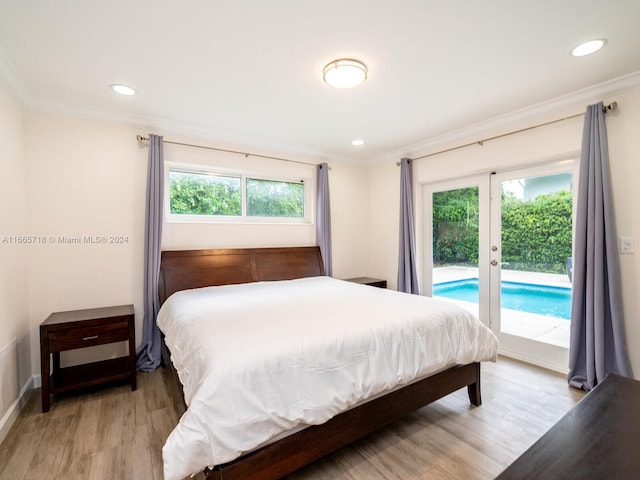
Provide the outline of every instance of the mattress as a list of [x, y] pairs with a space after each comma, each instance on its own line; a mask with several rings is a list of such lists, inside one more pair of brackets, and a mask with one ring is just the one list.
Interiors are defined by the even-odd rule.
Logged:
[[334, 416], [366, 400], [457, 364], [496, 360], [498, 341], [491, 331], [466, 310], [444, 301], [356, 284], [327, 277], [312, 277], [287, 281], [261, 282], [186, 290], [174, 294], [162, 305], [157, 322], [163, 333], [184, 390], [187, 410], [163, 446], [164, 480], [178, 480], [211, 466], [228, 462], [288, 432], [305, 426], [324, 423]]

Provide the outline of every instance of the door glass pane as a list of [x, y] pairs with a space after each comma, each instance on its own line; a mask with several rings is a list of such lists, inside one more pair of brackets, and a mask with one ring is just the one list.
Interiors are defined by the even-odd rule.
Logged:
[[500, 296], [501, 300], [501, 328], [502, 332], [568, 348], [571, 301], [572, 209], [572, 173], [564, 173], [552, 175], [514, 179], [501, 182], [501, 259], [502, 263]]
[[445, 298], [460, 304], [477, 315], [479, 298], [478, 289], [479, 217], [479, 190], [477, 186], [433, 193], [432, 201], [433, 263], [433, 296]]

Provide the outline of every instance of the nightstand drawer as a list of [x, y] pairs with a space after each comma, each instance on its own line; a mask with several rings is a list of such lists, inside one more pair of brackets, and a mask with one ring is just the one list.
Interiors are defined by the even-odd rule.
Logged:
[[115, 342], [128, 340], [129, 336], [129, 328], [127, 320], [115, 323], [90, 327], [85, 327], [71, 328], [60, 331], [50, 331], [48, 335], [49, 348], [51, 352], [63, 351], [68, 350], [87, 347]]

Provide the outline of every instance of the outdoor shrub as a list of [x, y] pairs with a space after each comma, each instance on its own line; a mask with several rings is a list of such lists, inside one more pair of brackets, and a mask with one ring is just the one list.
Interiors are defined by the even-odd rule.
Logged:
[[[559, 273], [565, 273], [566, 258], [571, 256], [572, 242], [572, 199], [571, 192], [563, 190], [556, 192], [537, 196], [534, 200], [522, 200], [510, 193], [503, 194], [502, 203], [502, 262], [506, 262], [504, 269]], [[467, 188], [438, 193], [434, 195], [433, 216], [433, 257], [434, 265], [462, 264], [477, 265], [478, 259], [478, 188]]]

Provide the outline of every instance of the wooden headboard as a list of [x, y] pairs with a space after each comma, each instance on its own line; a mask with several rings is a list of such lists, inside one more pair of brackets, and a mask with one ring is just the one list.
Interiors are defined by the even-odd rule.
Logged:
[[161, 304], [172, 294], [181, 290], [203, 287], [264, 281], [284, 280], [315, 276], [321, 276], [325, 274], [319, 246], [307, 247], [260, 248], [162, 251], [159, 285], [159, 295]]

